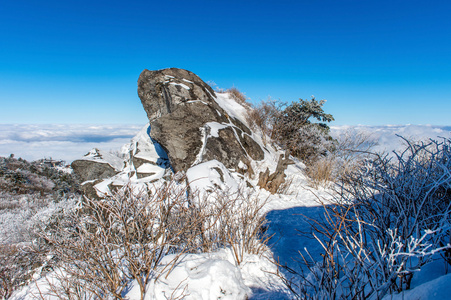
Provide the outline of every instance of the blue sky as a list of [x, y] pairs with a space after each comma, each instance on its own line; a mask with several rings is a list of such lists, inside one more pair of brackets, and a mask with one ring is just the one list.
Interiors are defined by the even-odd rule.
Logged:
[[221, 88], [236, 86], [255, 102], [271, 97], [287, 102], [312, 96], [328, 100], [324, 108], [336, 118], [335, 125], [348, 124], [381, 125], [386, 124], [418, 124], [451, 125], [451, 1], [346, 1], [243, 1], [18, 1], [2, 0], [0, 4], [0, 123], [36, 123], [145, 124], [147, 120], [136, 92], [136, 82], [141, 70], [175, 67], [191, 70], [206, 81], [213, 81]]

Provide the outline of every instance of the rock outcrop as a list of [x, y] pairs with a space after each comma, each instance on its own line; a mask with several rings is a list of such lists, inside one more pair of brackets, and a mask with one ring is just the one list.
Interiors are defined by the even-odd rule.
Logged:
[[267, 190], [274, 194], [278, 191], [280, 187], [285, 181], [285, 171], [289, 165], [294, 163], [289, 157], [289, 150], [284, 154], [280, 154], [278, 162], [276, 169], [272, 174], [267, 167], [266, 172], [260, 172], [259, 177], [258, 186]]
[[[155, 182], [171, 178], [172, 174], [182, 171], [178, 175], [190, 183], [194, 189], [205, 190], [237, 190], [241, 182], [250, 187], [255, 174], [260, 174], [259, 186], [274, 192], [285, 179], [284, 171], [289, 162], [287, 158], [279, 160], [279, 164], [273, 174], [268, 173], [277, 159], [278, 152], [269, 145], [264, 148], [261, 137], [252, 132], [246, 124], [247, 107], [236, 101], [227, 93], [216, 93], [194, 73], [180, 69], [173, 68], [155, 71], [143, 70], [138, 81], [138, 94], [150, 122], [126, 145], [115, 155], [94, 149], [84, 157], [71, 163], [73, 170], [82, 179], [84, 192], [89, 198], [103, 197], [121, 186], [131, 183], [141, 188], [151, 190]], [[267, 172], [259, 172], [267, 168]]]
[[108, 178], [117, 174], [122, 168], [123, 161], [118, 158], [112, 155], [104, 152], [96, 148], [94, 148], [81, 159], [73, 161], [71, 165], [74, 172], [80, 178], [82, 182], [87, 181]]
[[186, 70], [171, 68], [157, 71], [144, 70], [141, 74], [138, 81], [138, 94], [149, 119], [151, 129], [150, 136], [162, 146], [168, 155], [172, 167], [175, 172], [185, 171], [192, 166], [202, 162], [215, 159], [224, 164], [227, 168], [236, 169], [243, 169], [252, 174], [250, 159], [257, 161], [264, 159], [264, 153], [259, 144], [253, 140], [252, 133], [246, 125], [235, 116], [230, 115], [230, 110], [226, 111], [221, 105], [221, 101], [212, 89], [195, 74]]

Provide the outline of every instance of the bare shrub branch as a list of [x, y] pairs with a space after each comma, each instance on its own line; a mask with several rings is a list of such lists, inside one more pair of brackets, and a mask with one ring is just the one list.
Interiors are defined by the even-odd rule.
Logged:
[[409, 289], [413, 274], [432, 259], [434, 254], [449, 253], [450, 246], [451, 178], [451, 141], [445, 139], [441, 142], [435, 141], [419, 143], [406, 142], [408, 146], [406, 150], [392, 157], [379, 155], [367, 160], [361, 167], [346, 175], [346, 180], [341, 185], [333, 205], [324, 205], [324, 216], [322, 220], [311, 220], [315, 238], [325, 251], [320, 262], [315, 262], [307, 251], [302, 257], [309, 272], [301, 275], [297, 286], [298, 296], [304, 299], [351, 299], [381, 298], [388, 293], [397, 292]]

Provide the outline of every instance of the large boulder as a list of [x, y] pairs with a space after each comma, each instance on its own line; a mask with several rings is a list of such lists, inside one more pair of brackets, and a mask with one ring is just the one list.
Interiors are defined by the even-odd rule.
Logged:
[[188, 170], [192, 166], [207, 161], [215, 159], [224, 164], [227, 168], [238, 169], [245, 169], [251, 172], [250, 160], [264, 160], [264, 153], [261, 147], [253, 138], [252, 133], [246, 125], [234, 115], [233, 106], [224, 105], [224, 101], [218, 101], [218, 97], [212, 89], [196, 75], [190, 71], [174, 68], [155, 71], [144, 70], [138, 78], [138, 94], [149, 119], [151, 128], [150, 136], [160, 144], [166, 152], [172, 167], [175, 172]]

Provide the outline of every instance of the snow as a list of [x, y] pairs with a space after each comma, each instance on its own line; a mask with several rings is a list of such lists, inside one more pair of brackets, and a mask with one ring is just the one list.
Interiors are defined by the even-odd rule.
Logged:
[[117, 171], [121, 171], [123, 169], [124, 165], [123, 160], [117, 156], [111, 154], [99, 149], [95, 148], [94, 148], [83, 157], [80, 159], [83, 160], [94, 161], [100, 163], [104, 163], [108, 164], [112, 167]]
[[224, 191], [236, 192], [240, 185], [240, 178], [236, 174], [232, 173], [220, 162], [216, 160], [211, 160], [194, 166], [189, 169], [186, 174], [189, 183], [194, 190], [203, 191], [209, 190], [212, 191], [218, 188]]
[[229, 124], [223, 124], [215, 122], [207, 122], [206, 124], [210, 129], [210, 136], [215, 137], [219, 137], [219, 130], [223, 129], [231, 125]]
[[448, 274], [427, 282], [410, 290], [404, 291], [398, 294], [388, 295], [382, 299], [389, 300], [420, 300], [431, 299], [429, 300], [438, 299], [451, 299], [451, 274]]
[[245, 107], [238, 103], [232, 98], [230, 97], [228, 93], [216, 93], [216, 97], [215, 99], [219, 106], [226, 111], [229, 116], [236, 118], [245, 124], [247, 124], [245, 115], [246, 116], [247, 112]]
[[190, 88], [184, 84], [180, 83], [170, 82], [169, 84], [177, 86], [180, 86], [188, 90], [190, 90]]
[[[183, 299], [197, 299], [201, 300], [218, 299], [244, 299], [251, 294], [251, 290], [245, 283], [240, 269], [235, 267], [231, 254], [226, 250], [216, 253], [194, 254], [185, 255], [176, 265], [167, 278], [161, 275], [160, 279], [149, 286], [146, 299], [164, 299], [169, 295], [183, 296]], [[174, 258], [173, 256], [167, 256], [162, 263], [162, 267], [171, 263]]]
[[[187, 299], [290, 299], [290, 293], [277, 275], [278, 271], [273, 259], [283, 266], [280, 271], [289, 278], [291, 273], [287, 270], [301, 271], [298, 251], [309, 250], [313, 258], [319, 258], [322, 249], [309, 233], [301, 236], [299, 231], [308, 231], [310, 226], [306, 218], [321, 219], [324, 212], [320, 198], [327, 204], [330, 194], [327, 189], [312, 189], [304, 172], [305, 166], [295, 159], [295, 165], [289, 165], [286, 171], [286, 180], [292, 183], [281, 193], [273, 195], [257, 186], [258, 176], [246, 179], [235, 171], [227, 169], [222, 163], [216, 160], [202, 162], [203, 147], [193, 166], [187, 170], [186, 177], [192, 189], [202, 192], [210, 192], [220, 190], [233, 193], [243, 190], [257, 194], [259, 198], [266, 200], [262, 211], [268, 221], [266, 234], [272, 236], [264, 253], [259, 255], [246, 253], [242, 262], [238, 266], [231, 249], [225, 248], [209, 253], [169, 255], [163, 258], [157, 269], [161, 272], [169, 267], [173, 270], [155, 280], [151, 280], [147, 287], [145, 299], [165, 299], [173, 297]], [[94, 148], [84, 159], [108, 163], [120, 172], [111, 178], [103, 180], [95, 186], [99, 194], [109, 193], [109, 185], [122, 185], [130, 181], [137, 187], [149, 187], [148, 182], [161, 180], [168, 172], [162, 162], [168, 159], [161, 146], [149, 137], [150, 125], [146, 124], [132, 140], [122, 148], [120, 153], [124, 158]], [[408, 126], [331, 126], [331, 133], [337, 137], [347, 130], [353, 130], [372, 133], [374, 138], [379, 142], [377, 150], [395, 150], [401, 148], [403, 141], [396, 134], [419, 139], [441, 136], [450, 137], [449, 127], [406, 125]], [[388, 295], [383, 299], [451, 299], [451, 274], [447, 274], [440, 260], [436, 260], [423, 267], [412, 279], [412, 289], [401, 294]], [[17, 223], [45, 219], [55, 210], [69, 204], [62, 202], [54, 206], [39, 210], [33, 216], [26, 211], [21, 218], [6, 213], [0, 214], [0, 225], [5, 228], [0, 236], [0, 241], [10, 241], [11, 236], [5, 234], [9, 229], [12, 233]], [[11, 299], [31, 299], [36, 295], [50, 291], [49, 282], [54, 281], [60, 271], [56, 270], [45, 277], [39, 278], [15, 292]], [[217, 93], [215, 98], [219, 106], [225, 110], [228, 116], [235, 118], [246, 124], [246, 108], [234, 100], [226, 93]], [[265, 151], [265, 159], [258, 162], [250, 161], [256, 175], [267, 168], [273, 172], [282, 151], [264, 145], [259, 137], [252, 135]], [[233, 128], [233, 124], [208, 122], [202, 130], [204, 147], [208, 137], [219, 137], [219, 131], [229, 126]], [[124, 296], [127, 299], [141, 299], [138, 283], [132, 281]], [[131, 154], [144, 162], [137, 167], [130, 158]], [[169, 82], [187, 89], [190, 88], [182, 83]], [[246, 163], [240, 162], [239, 167], [243, 169], [247, 168]], [[139, 179], [137, 174], [150, 175]], [[250, 188], [246, 184], [247, 179], [254, 187]], [[169, 81], [173, 76], [166, 76]], [[54, 299], [49, 296], [44, 299]], [[184, 79], [188, 83], [193, 83]]]
[[[130, 182], [137, 188], [137, 190], [148, 187], [147, 183], [157, 181], [164, 177], [168, 172], [167, 167], [168, 157], [162, 147], [155, 141], [150, 138], [150, 125], [146, 124], [131, 140], [131, 142], [122, 146], [120, 153], [124, 158], [115, 157], [117, 165], [123, 165], [118, 174], [110, 178], [105, 179], [98, 183], [94, 186], [99, 196], [110, 195], [110, 185], [118, 186], [122, 186]], [[112, 161], [111, 154], [105, 153], [97, 149], [93, 149], [87, 159], [97, 159], [103, 162]], [[143, 161], [137, 168], [135, 167], [132, 156]], [[141, 174], [141, 179], [137, 176]], [[99, 159], [98, 153], [101, 154]]]
[[[168, 299], [172, 297], [193, 300], [228, 299], [232, 300], [241, 299], [265, 299], [276, 290], [279, 300], [281, 295], [288, 294], [288, 290], [284, 288], [280, 278], [276, 276], [277, 270], [276, 266], [267, 258], [271, 253], [267, 252], [265, 256], [247, 255], [241, 265], [236, 266], [231, 249], [223, 249], [217, 252], [197, 254], [185, 254], [180, 257], [176, 255], [166, 255], [158, 267], [157, 272], [162, 274], [157, 280], [151, 281], [146, 290], [145, 300]], [[42, 295], [44, 299], [59, 299], [51, 295], [52, 289], [50, 283], [58, 287], [58, 278], [66, 275], [62, 270], [57, 270], [16, 291], [9, 300], [30, 300]], [[140, 299], [140, 292], [138, 283], [134, 280], [124, 295], [125, 299], [136, 300]], [[167, 276], [165, 271], [170, 267], [174, 269]]]

